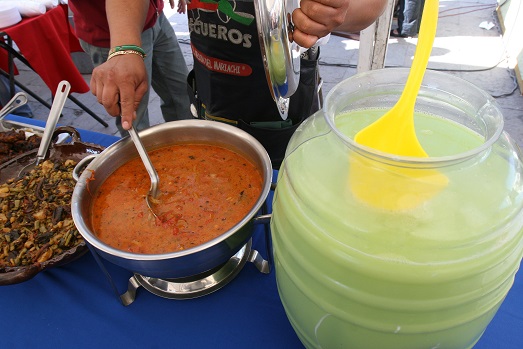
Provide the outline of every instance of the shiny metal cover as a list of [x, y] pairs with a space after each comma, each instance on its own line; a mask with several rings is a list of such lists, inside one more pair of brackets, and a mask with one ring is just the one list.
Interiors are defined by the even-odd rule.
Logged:
[[261, 50], [267, 79], [272, 96], [276, 103], [282, 119], [286, 121], [288, 114], [289, 98], [296, 90], [299, 82], [300, 74], [300, 47], [292, 39], [293, 28], [291, 18], [291, 14], [299, 5], [299, 0], [254, 0], [258, 33]]

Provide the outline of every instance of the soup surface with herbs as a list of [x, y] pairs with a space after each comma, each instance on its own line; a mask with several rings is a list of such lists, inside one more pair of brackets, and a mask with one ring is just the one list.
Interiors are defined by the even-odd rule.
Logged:
[[139, 157], [132, 159], [120, 167], [106, 179], [94, 194], [92, 210], [92, 227], [97, 237], [108, 245], [121, 250], [135, 253], [152, 254], [173, 252], [193, 247], [206, 242], [224, 233], [244, 218], [256, 203], [262, 191], [262, 175], [253, 163], [240, 154], [216, 145], [202, 144], [178, 144], [150, 151], [149, 156], [159, 176], [159, 196], [152, 207], [159, 218], [154, 217], [147, 207], [145, 198], [150, 188], [150, 178]]

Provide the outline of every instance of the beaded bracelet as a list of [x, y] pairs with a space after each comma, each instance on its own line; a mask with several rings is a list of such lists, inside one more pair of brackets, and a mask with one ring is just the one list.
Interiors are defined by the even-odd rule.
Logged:
[[121, 55], [131, 54], [135, 54], [139, 56], [143, 59], [145, 58], [145, 55], [138, 51], [134, 50], [124, 50], [122, 51], [118, 51], [110, 53], [107, 59], [107, 61], [116, 56]]
[[116, 46], [111, 49], [110, 48], [109, 55], [115, 52], [123, 51], [132, 50], [139, 52], [145, 57], [146, 56], [146, 52], [139, 46], [135, 45], [123, 45], [119, 46]]

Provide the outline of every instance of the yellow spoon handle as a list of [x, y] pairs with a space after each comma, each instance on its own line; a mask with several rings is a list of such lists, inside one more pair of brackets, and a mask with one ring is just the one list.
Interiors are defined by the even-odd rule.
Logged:
[[425, 39], [421, 40], [418, 40], [414, 58], [405, 88], [400, 98], [408, 101], [412, 101], [412, 103], [400, 103], [401, 105], [405, 105], [409, 104], [413, 109], [416, 98], [421, 85], [431, 52], [437, 28], [439, 5], [439, 0], [426, 0], [423, 11], [419, 35], [417, 36]]
[[417, 138], [414, 122], [414, 111], [418, 93], [423, 79], [430, 55], [436, 32], [439, 4], [439, 0], [427, 0], [424, 7], [417, 47], [407, 81], [399, 99], [394, 106], [383, 114], [380, 118], [361, 130], [355, 135], [354, 140], [358, 143], [383, 152], [404, 156], [427, 157], [426, 153]]

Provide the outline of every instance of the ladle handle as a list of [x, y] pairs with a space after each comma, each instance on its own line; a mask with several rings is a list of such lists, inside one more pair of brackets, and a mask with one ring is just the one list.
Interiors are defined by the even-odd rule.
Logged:
[[0, 111], [0, 121], [4, 119], [4, 117], [10, 113], [12, 111], [26, 104], [28, 100], [28, 99], [27, 95], [23, 92], [17, 92], [13, 97]]
[[150, 177], [151, 183], [150, 192], [154, 199], [158, 196], [158, 188], [159, 178], [157, 173], [155, 169], [141, 140], [133, 126], [132, 125], [128, 131], [131, 138], [135, 146]]
[[41, 163], [45, 159], [47, 151], [52, 140], [54, 132], [68, 96], [71, 87], [69, 81], [64, 80], [59, 83], [56, 91], [49, 115], [45, 126], [40, 145], [38, 149], [36, 160], [37, 165]]
[[[418, 41], [411, 68], [405, 88], [400, 98], [405, 98], [409, 100], [415, 101], [423, 79], [428, 63], [436, 34], [438, 17], [437, 14], [439, 10], [439, 0], [426, 0], [423, 10], [422, 19], [418, 36]], [[401, 105], [405, 105], [409, 103], [404, 103]], [[414, 107], [414, 103], [412, 103], [412, 107]]]

